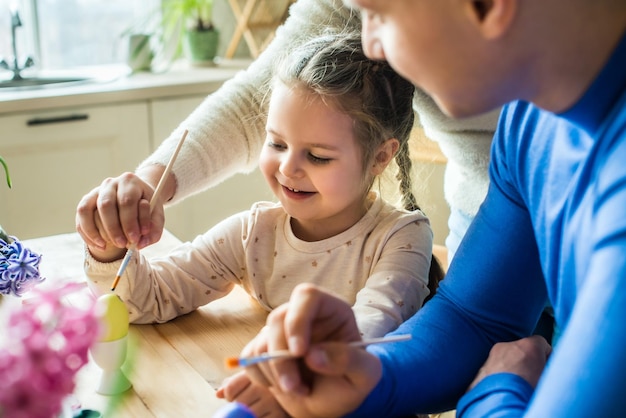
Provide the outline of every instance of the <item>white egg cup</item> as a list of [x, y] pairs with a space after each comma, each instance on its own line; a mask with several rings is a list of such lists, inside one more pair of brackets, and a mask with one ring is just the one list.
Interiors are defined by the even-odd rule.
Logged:
[[97, 365], [102, 369], [102, 373], [99, 385], [95, 392], [104, 395], [116, 395], [122, 393], [130, 388], [132, 384], [124, 374], [121, 368], [126, 359], [127, 353], [127, 335], [117, 340], [103, 342], [101, 341], [95, 343], [90, 350], [91, 356]]

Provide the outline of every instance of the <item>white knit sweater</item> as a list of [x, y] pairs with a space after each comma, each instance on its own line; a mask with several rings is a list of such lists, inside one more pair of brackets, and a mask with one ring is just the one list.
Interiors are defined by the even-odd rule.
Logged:
[[[255, 168], [265, 136], [265, 112], [261, 98], [267, 91], [273, 64], [278, 56], [330, 28], [348, 28], [359, 29], [361, 24], [358, 14], [344, 6], [342, 0], [298, 0], [290, 9], [289, 19], [277, 30], [275, 38], [265, 51], [249, 67], [224, 84], [218, 91], [208, 97], [142, 164], [166, 164], [184, 129], [189, 129], [189, 134], [173, 168], [173, 172], [177, 180], [177, 190], [171, 202], [176, 202], [219, 183], [237, 172], [249, 172]], [[454, 120], [442, 114], [430, 98], [417, 90], [415, 104], [418, 119], [428, 137], [438, 142], [448, 161], [445, 177], [445, 196], [452, 209], [458, 210], [473, 217], [486, 194], [488, 184], [487, 167], [489, 159], [489, 149], [499, 110], [480, 117], [460, 120]]]

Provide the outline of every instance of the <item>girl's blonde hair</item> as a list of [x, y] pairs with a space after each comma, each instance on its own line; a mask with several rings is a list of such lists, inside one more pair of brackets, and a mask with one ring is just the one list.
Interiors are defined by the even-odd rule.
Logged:
[[[276, 65], [273, 82], [278, 82], [289, 87], [302, 88], [318, 96], [329, 105], [352, 118], [355, 136], [363, 153], [364, 172], [367, 170], [377, 148], [388, 139], [395, 138], [399, 141], [399, 148], [395, 158], [398, 169], [397, 178], [404, 208], [411, 211], [420, 209], [412, 190], [411, 165], [408, 142], [414, 122], [414, 115], [412, 104], [415, 88], [410, 82], [400, 76], [385, 62], [372, 60], [366, 57], [362, 49], [361, 36], [359, 32], [340, 32], [325, 34], [306, 43], [291, 51]], [[443, 276], [443, 271], [437, 260], [433, 256], [429, 278], [430, 299], [436, 290], [439, 281]]]

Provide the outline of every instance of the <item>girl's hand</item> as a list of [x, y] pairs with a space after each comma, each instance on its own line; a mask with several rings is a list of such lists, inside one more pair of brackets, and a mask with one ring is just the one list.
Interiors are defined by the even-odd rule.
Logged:
[[381, 378], [382, 368], [379, 359], [361, 348], [348, 347], [347, 342], [357, 341], [361, 339], [350, 305], [315, 286], [310, 284], [303, 284], [296, 287], [288, 303], [272, 311], [268, 317], [267, 325], [244, 350], [243, 355], [254, 355], [288, 348], [299, 359], [268, 361], [245, 369], [253, 380], [269, 388], [283, 408], [292, 416], [305, 417], [328, 417], [345, 415], [358, 407]]
[[270, 391], [265, 387], [251, 381], [245, 371], [241, 371], [226, 380], [216, 393], [216, 397], [228, 400], [230, 402], [237, 402], [246, 405], [257, 417], [272, 418], [288, 418], [287, 414], [276, 400]]
[[[118, 248], [126, 248], [135, 243], [139, 250], [159, 240], [162, 234], [165, 220], [164, 216], [163, 203], [173, 196], [175, 185], [175, 180], [172, 174], [168, 179], [160, 201], [155, 205], [151, 214], [149, 203], [164, 167], [155, 165], [141, 175], [148, 181], [144, 181], [139, 175], [132, 173], [124, 173], [118, 177], [105, 179], [102, 184], [85, 195], [78, 204], [76, 216], [76, 229], [90, 249], [99, 249], [104, 251], [107, 245], [107, 241]], [[98, 229], [97, 221], [102, 226]]]

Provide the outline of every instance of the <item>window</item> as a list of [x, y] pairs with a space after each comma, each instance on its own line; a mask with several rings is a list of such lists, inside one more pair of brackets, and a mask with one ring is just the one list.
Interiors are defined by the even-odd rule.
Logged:
[[96, 66], [125, 62], [126, 44], [121, 35], [123, 31], [146, 15], [157, 6], [159, 0], [0, 0], [0, 56], [12, 63], [13, 57], [11, 42], [11, 10], [17, 9], [21, 18], [22, 26], [16, 29], [16, 44], [20, 65], [27, 56], [32, 56], [38, 69], [54, 70], [88, 66]]

